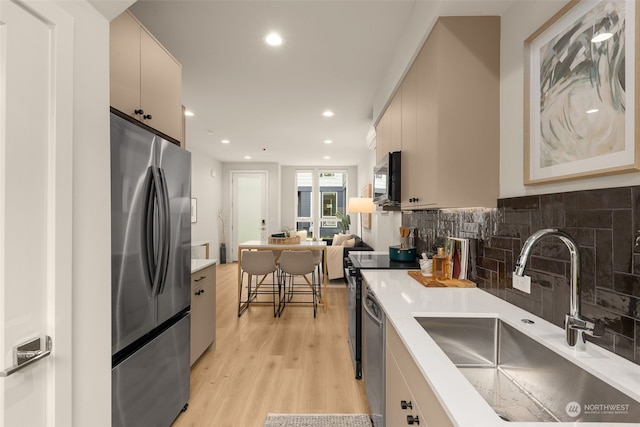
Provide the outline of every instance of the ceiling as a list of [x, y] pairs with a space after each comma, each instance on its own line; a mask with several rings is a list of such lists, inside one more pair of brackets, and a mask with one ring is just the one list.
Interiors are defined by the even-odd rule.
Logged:
[[[375, 97], [389, 77], [390, 64], [397, 60], [397, 49], [405, 36], [417, 4], [422, 8], [441, 5], [442, 1], [406, 0], [292, 0], [232, 1], [202, 0], [198, 1], [140, 0], [130, 8], [134, 14], [183, 66], [183, 104], [196, 115], [186, 118], [186, 147], [194, 152], [207, 154], [223, 162], [275, 162], [285, 165], [316, 166], [340, 166], [355, 165], [371, 154], [366, 144], [366, 136], [372, 125]], [[263, 38], [270, 30], [282, 34], [284, 44], [276, 48], [265, 45]], [[330, 109], [336, 114], [328, 119], [321, 114]], [[415, 54], [416, 45], [408, 55]], [[222, 144], [223, 138], [231, 142]]]

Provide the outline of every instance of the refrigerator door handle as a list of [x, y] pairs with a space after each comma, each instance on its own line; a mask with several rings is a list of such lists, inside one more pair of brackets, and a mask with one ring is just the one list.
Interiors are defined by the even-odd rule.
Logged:
[[158, 209], [160, 210], [159, 221], [159, 225], [162, 229], [162, 240], [159, 245], [160, 256], [158, 262], [159, 276], [158, 278], [159, 282], [156, 295], [163, 293], [166, 281], [166, 277], [169, 265], [171, 242], [170, 244], [171, 228], [170, 205], [165, 171], [161, 168], [157, 168], [160, 193], [158, 193]]
[[151, 166], [149, 168], [151, 180], [147, 201], [146, 224], [145, 223], [146, 237], [146, 243], [147, 259], [151, 281], [151, 292], [152, 296], [158, 296], [162, 278], [162, 264], [164, 261], [164, 245], [163, 234], [160, 229], [164, 221], [165, 210], [162, 206], [163, 200], [162, 182], [158, 171], [159, 167]]
[[153, 295], [155, 283], [156, 266], [154, 228], [154, 214], [155, 210], [154, 206], [156, 197], [155, 194], [156, 188], [154, 180], [153, 167], [149, 166], [147, 170], [147, 175], [145, 181], [145, 191], [144, 222], [141, 227], [142, 231], [142, 243], [143, 253], [142, 258], [150, 287], [151, 295]]

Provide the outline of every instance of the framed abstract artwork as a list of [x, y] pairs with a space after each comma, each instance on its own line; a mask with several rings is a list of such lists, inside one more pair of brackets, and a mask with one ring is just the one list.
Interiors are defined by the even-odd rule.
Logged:
[[636, 1], [614, 0], [572, 0], [525, 41], [524, 124], [524, 184], [528, 185], [636, 171], [640, 168], [639, 131], [637, 114], [638, 106], [638, 49], [636, 41], [639, 22]]
[[[361, 214], [362, 224], [363, 227], [369, 229], [371, 228], [371, 223], [372, 219], [370, 213], [363, 213], [365, 214]], [[366, 184], [361, 190], [361, 197], [366, 198], [371, 198], [372, 196], [372, 185], [370, 184]]]

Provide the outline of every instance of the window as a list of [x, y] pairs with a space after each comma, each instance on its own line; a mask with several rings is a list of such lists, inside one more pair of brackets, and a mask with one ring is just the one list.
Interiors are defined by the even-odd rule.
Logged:
[[296, 229], [301, 230], [307, 230], [307, 235], [311, 237], [330, 238], [335, 234], [342, 231], [340, 227], [341, 223], [336, 217], [337, 213], [345, 214], [347, 201], [347, 173], [343, 171], [328, 171], [296, 171], [296, 189], [297, 193], [296, 214]]
[[322, 206], [322, 218], [330, 217], [334, 218], [337, 208], [337, 192], [321, 192]]

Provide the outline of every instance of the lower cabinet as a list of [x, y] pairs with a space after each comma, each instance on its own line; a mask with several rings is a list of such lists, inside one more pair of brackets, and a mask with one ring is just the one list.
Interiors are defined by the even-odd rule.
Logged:
[[190, 360], [191, 366], [203, 354], [206, 349], [215, 345], [216, 313], [216, 265], [214, 264], [194, 272], [191, 276], [191, 307]]
[[392, 324], [387, 320], [386, 330], [386, 426], [397, 427], [413, 425], [422, 427], [426, 426], [437, 427], [454, 427], [430, 387], [398, 335]]

